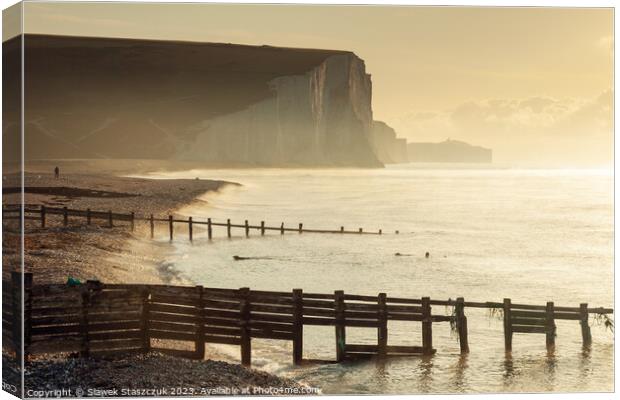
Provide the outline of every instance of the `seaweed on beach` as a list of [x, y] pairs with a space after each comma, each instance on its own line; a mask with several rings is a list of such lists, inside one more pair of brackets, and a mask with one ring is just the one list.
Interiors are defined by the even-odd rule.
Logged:
[[596, 313], [593, 318], [597, 326], [598, 325], [602, 325], [606, 328], [604, 329], [609, 329], [613, 334], [614, 332], [614, 327], [615, 327], [613, 319], [610, 318], [607, 314], [603, 313]]

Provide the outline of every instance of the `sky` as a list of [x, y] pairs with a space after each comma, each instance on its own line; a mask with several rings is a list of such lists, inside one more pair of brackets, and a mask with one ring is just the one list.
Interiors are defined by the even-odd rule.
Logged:
[[[613, 162], [613, 10], [609, 8], [531, 8], [364, 6], [265, 5], [121, 3], [29, 3], [24, 8], [24, 28], [26, 33], [165, 39], [350, 50], [366, 61], [367, 72], [372, 75], [374, 118], [385, 122], [396, 129], [398, 135], [412, 141], [441, 141], [449, 137], [492, 148], [496, 162], [518, 165], [603, 166]], [[4, 37], [11, 34], [5, 27]]]

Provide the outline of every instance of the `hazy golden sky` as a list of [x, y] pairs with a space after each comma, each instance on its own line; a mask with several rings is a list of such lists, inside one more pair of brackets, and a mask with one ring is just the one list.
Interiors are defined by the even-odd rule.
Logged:
[[373, 107], [376, 119], [383, 120], [398, 130], [399, 135], [416, 141], [438, 141], [450, 137], [494, 148], [497, 161], [568, 164], [572, 160], [587, 164], [608, 163], [612, 156], [613, 9], [337, 6], [172, 4], [56, 3], [25, 3], [25, 31], [31, 33], [150, 38], [352, 50], [365, 61], [373, 82]]

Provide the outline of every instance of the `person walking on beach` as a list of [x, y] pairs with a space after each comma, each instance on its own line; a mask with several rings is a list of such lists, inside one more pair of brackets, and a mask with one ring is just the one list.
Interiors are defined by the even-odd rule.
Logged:
[[59, 172], [59, 168], [57, 165], [54, 170], [55, 179], [59, 179], [60, 171]]

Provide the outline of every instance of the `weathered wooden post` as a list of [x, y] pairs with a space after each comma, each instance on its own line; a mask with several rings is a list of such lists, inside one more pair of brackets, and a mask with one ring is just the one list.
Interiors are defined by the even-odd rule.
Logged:
[[91, 214], [91, 210], [89, 207], [86, 211], [86, 213], [87, 225], [91, 225], [91, 221], [92, 217]]
[[345, 360], [346, 354], [346, 341], [345, 318], [344, 291], [340, 290], [334, 291], [335, 299], [335, 325], [336, 347], [336, 356], [337, 362], [341, 362]]
[[173, 239], [173, 216], [171, 215], [170, 214], [168, 219], [169, 221], [169, 236], [171, 242]]
[[284, 223], [282, 222], [280, 227], [280, 231], [281, 235], [284, 235]]
[[23, 322], [24, 342], [24, 359], [28, 358], [29, 352], [29, 347], [31, 343], [32, 321], [32, 297], [33, 275], [32, 273], [24, 273], [23, 276], [24, 283], [23, 300], [24, 318]]
[[150, 307], [150, 294], [149, 290], [145, 288], [142, 292], [142, 302], [141, 323], [140, 325], [142, 337], [142, 351], [145, 353], [149, 351], [151, 346], [150, 341], [149, 329]]
[[195, 286], [198, 293], [198, 303], [196, 304], [197, 312], [196, 332], [195, 345], [195, 357], [199, 360], [203, 360], [205, 356], [205, 350], [204, 319], [205, 315], [204, 306], [204, 291], [203, 286]]
[[388, 333], [387, 304], [387, 298], [386, 293], [380, 293], [378, 296], [378, 320], [379, 324], [378, 331], [378, 354], [380, 358], [385, 358], [387, 355]]
[[547, 349], [553, 349], [555, 345], [556, 328], [554, 318], [554, 302], [547, 302], [546, 307], [546, 345]]
[[46, 207], [43, 205], [41, 205], [40, 215], [41, 225], [42, 228], [45, 228], [46, 224]]
[[382, 235], [382, 229], [379, 229], [378, 234], [381, 235]]
[[344, 226], [341, 226], [340, 229], [340, 233], [344, 233]]
[[22, 274], [18, 271], [11, 271], [11, 296], [12, 302], [11, 306], [12, 318], [12, 342], [14, 346], [16, 355], [16, 360], [18, 364], [21, 364], [22, 356], [23, 355], [22, 350], [22, 331], [23, 324], [22, 317], [23, 304], [22, 289]]
[[208, 218], [207, 222], [208, 234], [208, 239], [211, 240], [212, 238], [212, 223], [211, 218]]
[[230, 238], [231, 238], [231, 223], [230, 219], [227, 219], [227, 237]]
[[108, 215], [108, 219], [109, 227], [113, 227], [113, 215], [111, 210], [109, 210]]
[[395, 234], [399, 234], [399, 231], [397, 230], [396, 229]]
[[135, 213], [132, 211], [130, 215], [131, 220], [130, 218], [131, 230], [132, 232], [135, 231]]
[[241, 363], [245, 366], [251, 366], [251, 333], [249, 324], [250, 318], [250, 304], [249, 295], [250, 289], [246, 287], [238, 289], [241, 301], [240, 307], [241, 321]]
[[432, 354], [433, 347], [432, 340], [432, 311], [429, 297], [422, 297], [422, 332], [423, 350], [423, 354], [428, 355]]
[[153, 214], [150, 214], [150, 236], [152, 240], [154, 237], [154, 218]]
[[300, 235], [303, 231], [303, 223], [299, 223], [298, 230], [298, 231]]
[[190, 216], [188, 219], [188, 228], [189, 240], [192, 241], [193, 241], [193, 218]]
[[265, 221], [261, 221], [261, 236], [264, 236], [265, 232]]
[[582, 336], [583, 347], [589, 347], [592, 342], [591, 332], [588, 320], [589, 318], [588, 307], [588, 303], [581, 303], [579, 309], [580, 307], [580, 321]]
[[80, 355], [82, 357], [88, 357], [90, 352], [89, 339], [89, 328], [88, 330], [89, 320], [88, 315], [90, 304], [90, 292], [89, 285], [84, 285], [80, 287], [81, 301], [80, 319], [79, 326], [80, 334], [81, 338]]
[[249, 225], [248, 220], [245, 220], [245, 236], [248, 237], [249, 237]]
[[468, 339], [468, 335], [467, 318], [464, 313], [464, 298], [462, 297], [457, 298], [455, 307], [456, 321], [458, 331], [460, 348], [461, 354], [468, 353], [469, 351]]
[[301, 364], [303, 359], [303, 293], [302, 289], [293, 289], [292, 295], [293, 305], [293, 363], [297, 365]]
[[[28, 353], [28, 347], [30, 343], [31, 325], [32, 295], [31, 291], [33, 278], [32, 273], [24, 273], [22, 283], [22, 273], [18, 271], [11, 271], [11, 292], [12, 332], [12, 341], [15, 348], [17, 363], [21, 364], [22, 356], [27, 359]], [[22, 310], [24, 319], [22, 319]]]
[[504, 324], [505, 348], [505, 352], [512, 352], [512, 338], [513, 334], [512, 330], [511, 313], [511, 299], [505, 298], [503, 302]]
[[66, 206], [64, 207], [63, 208], [63, 224], [65, 227], [68, 226], [68, 210]]

